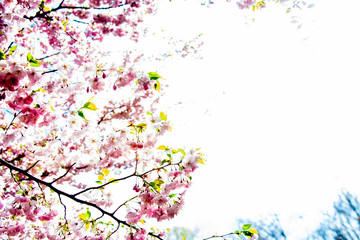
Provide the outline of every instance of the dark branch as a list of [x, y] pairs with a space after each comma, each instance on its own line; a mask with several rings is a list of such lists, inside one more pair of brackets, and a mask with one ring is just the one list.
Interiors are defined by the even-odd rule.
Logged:
[[62, 201], [61, 196], [62, 195], [58, 194], [60, 202], [63, 206], [64, 208], [64, 214], [65, 224], [67, 224], [68, 223], [67, 218], [67, 213], [66, 209], [67, 211], [66, 206]]
[[210, 237], [204, 239], [202, 240], [206, 240], [214, 238], [222, 238], [226, 236], [233, 235], [239, 235], [236, 233], [227, 233], [229, 234], [219, 235], [214, 235]]
[[[125, 221], [120, 219], [113, 214], [96, 205], [95, 203], [88, 202], [84, 200], [75, 197], [80, 193], [74, 194], [70, 194], [59, 189], [55, 187], [52, 183], [44, 181], [30, 174], [25, 170], [23, 170], [0, 158], [0, 164], [6, 166], [10, 171], [16, 171], [28, 177], [29, 178], [25, 180], [32, 180], [38, 183], [48, 187], [52, 190], [59, 195], [61, 195], [65, 196], [78, 203], [86, 205], [94, 208], [98, 210], [104, 215], [108, 215], [118, 223], [118, 225], [122, 224], [128, 227], [133, 229], [138, 230], [137, 228], [129, 224]], [[161, 237], [157, 235], [152, 233], [148, 233], [148, 235], [149, 235], [156, 238], [160, 240], [162, 240], [162, 238]], [[136, 174], [132, 174], [122, 179], [125, 179], [135, 175]], [[103, 185], [106, 185], [112, 182], [122, 180], [120, 179], [109, 182], [109, 183]], [[115, 233], [116, 232], [118, 228], [111, 234], [111, 235]]]
[[40, 58], [36, 60], [42, 60], [50, 57], [55, 56], [61, 53], [59, 52], [57, 53], [56, 53]]
[[55, 72], [59, 70], [56, 69], [54, 70], [47, 71], [42, 73], [42, 75], [49, 73]]
[[36, 165], [39, 161], [40, 160], [37, 161], [31, 166], [26, 170], [24, 171], [29, 172], [33, 167], [37, 166]]
[[58, 178], [52, 181], [51, 184], [53, 184], [57, 181], [66, 176], [71, 169], [76, 163], [73, 163], [68, 169], [65, 174], [64, 174]]
[[13, 123], [16, 118], [21, 112], [21, 109], [18, 113], [14, 113], [14, 116], [10, 123], [6, 129], [5, 134], [6, 135], [9, 129], [13, 124]]

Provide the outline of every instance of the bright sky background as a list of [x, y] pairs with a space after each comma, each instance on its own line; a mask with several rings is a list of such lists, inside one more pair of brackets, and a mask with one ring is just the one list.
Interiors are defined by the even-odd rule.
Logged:
[[[255, 14], [255, 23], [239, 10], [217, 0], [211, 8], [200, 5], [198, 1], [174, 0], [170, 3], [164, 2], [153, 25], [165, 30], [170, 34], [186, 37], [204, 34], [203, 60], [195, 60], [190, 58], [169, 60], [159, 73], [166, 78], [169, 85], [164, 103], [169, 107], [167, 112], [174, 125], [174, 130], [164, 142], [175, 147], [188, 146], [201, 147], [209, 162], [195, 173], [193, 185], [188, 191], [185, 207], [175, 220], [168, 223], [160, 223], [161, 227], [174, 226], [199, 227], [206, 238], [214, 234], [224, 234], [235, 230], [235, 220], [241, 218], [257, 218], [270, 213], [278, 213], [282, 224], [290, 235], [288, 239], [301, 239], [321, 218], [320, 212], [331, 208], [342, 188], [359, 193], [358, 183], [360, 176], [358, 169], [360, 134], [360, 115], [359, 111], [360, 95], [359, 61], [360, 51], [358, 30], [360, 2], [355, 0], [343, 1], [317, 0], [314, 7], [297, 11], [299, 23], [291, 23], [290, 14], [286, 14], [286, 7], [279, 4]], [[147, 42], [149, 47], [156, 49], [155, 42]]]

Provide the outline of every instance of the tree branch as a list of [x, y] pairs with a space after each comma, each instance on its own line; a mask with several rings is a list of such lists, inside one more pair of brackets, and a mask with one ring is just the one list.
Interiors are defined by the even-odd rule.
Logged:
[[13, 123], [16, 118], [21, 112], [21, 109], [18, 113], [14, 113], [14, 116], [10, 123], [6, 129], [5, 134], [6, 135], [9, 129], [13, 124]]
[[[137, 228], [129, 224], [125, 221], [120, 219], [113, 214], [115, 213], [111, 213], [107, 211], [93, 203], [85, 201], [75, 197], [80, 193], [74, 194], [70, 194], [59, 189], [54, 186], [53, 187], [53, 183], [47, 182], [40, 179], [30, 174], [25, 170], [23, 170], [15, 166], [1, 158], [0, 159], [0, 164], [6, 166], [10, 171], [16, 171], [28, 177], [29, 178], [25, 180], [32, 180], [40, 184], [44, 185], [48, 187], [52, 190], [59, 195], [61, 195], [65, 196], [78, 203], [86, 205], [94, 208], [100, 211], [103, 215], [107, 215], [113, 219], [118, 223], [118, 225], [122, 224], [128, 227], [133, 229], [138, 230]], [[160, 236], [152, 233], [148, 233], [148, 235], [149, 235], [156, 238], [160, 240], [163, 240]], [[134, 174], [128, 176], [123, 178], [124, 179], [131, 177], [136, 175]], [[120, 180], [118, 179], [103, 185], [106, 185], [112, 182]], [[116, 232], [118, 228], [110, 235], [110, 236]]]
[[239, 235], [236, 233], [227, 233], [229, 234], [219, 235], [214, 235], [210, 237], [204, 239], [202, 240], [206, 240], [214, 238], [222, 238], [226, 236], [233, 235]]

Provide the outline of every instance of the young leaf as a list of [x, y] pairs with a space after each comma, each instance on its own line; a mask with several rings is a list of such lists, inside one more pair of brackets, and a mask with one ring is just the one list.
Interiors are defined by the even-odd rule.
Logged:
[[251, 226], [253, 224], [244, 224], [242, 228], [243, 232], [244, 231], [248, 230]]
[[86, 230], [88, 230], [90, 226], [90, 222], [87, 222], [85, 226]]
[[11, 47], [9, 51], [9, 55], [13, 55], [11, 54], [16, 50], [17, 46], [18, 45], [15, 45]]
[[160, 146], [156, 149], [161, 150], [168, 150], [168, 147], [167, 147], [163, 145]]
[[160, 116], [161, 120], [166, 121], [167, 120], [167, 116], [162, 112], [160, 112]]
[[146, 128], [147, 126], [147, 124], [145, 123], [141, 123], [137, 125], [137, 127], [142, 128]]
[[83, 108], [86, 109], [94, 111], [98, 109], [99, 108], [96, 108], [95, 104], [91, 102], [88, 102], [84, 104]]
[[87, 214], [83, 213], [78, 215], [81, 220], [86, 220], [87, 218]]
[[103, 183], [100, 181], [96, 181], [96, 183], [101, 184]]
[[206, 159], [204, 159], [200, 157], [198, 161], [200, 164], [205, 164], [204, 161]]
[[238, 235], [240, 235], [241, 232], [238, 230], [237, 229], [234, 233]]
[[248, 231], [253, 234], [259, 234], [256, 229], [252, 228], [251, 227]]
[[162, 77], [157, 73], [155, 72], [150, 72], [148, 73], [150, 80], [156, 80]]
[[103, 169], [102, 171], [106, 177], [107, 176], [109, 176], [107, 175], [111, 172], [107, 169]]
[[180, 151], [185, 157], [186, 154], [184, 150], [182, 149], [178, 149], [179, 153]]
[[27, 54], [27, 61], [30, 62], [34, 60], [34, 59], [30, 52]]
[[111, 179], [110, 178], [108, 182], [119, 182], [117, 181], [113, 181], [116, 179], [112, 178]]
[[173, 194], [169, 195], [170, 198], [172, 198], [176, 196], [176, 194]]
[[87, 120], [85, 117], [83, 112], [81, 111], [77, 111], [78, 115], [84, 119], [85, 120]]
[[0, 60], [5, 60], [6, 58], [5, 54], [0, 50]]
[[160, 186], [165, 182], [159, 179], [156, 179], [154, 182], [156, 185]]
[[157, 79], [156, 82], [154, 85], [154, 89], [159, 92], [160, 92], [160, 83]]
[[91, 215], [91, 213], [88, 209], [86, 213], [88, 219], [90, 219]]

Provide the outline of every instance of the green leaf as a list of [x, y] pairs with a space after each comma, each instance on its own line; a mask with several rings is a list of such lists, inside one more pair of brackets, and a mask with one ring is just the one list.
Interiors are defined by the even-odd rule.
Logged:
[[146, 112], [147, 115], [153, 116], [153, 114], [149, 112]]
[[146, 128], [147, 124], [145, 123], [141, 123], [136, 125], [138, 126], [136, 127], [145, 128]]
[[84, 119], [85, 120], [87, 120], [84, 115], [83, 111], [79, 111], [81, 110], [77, 111], [78, 115]]
[[169, 195], [170, 198], [172, 198], [176, 196], [176, 194], [173, 194]]
[[9, 51], [9, 55], [13, 55], [11, 54], [16, 50], [17, 46], [18, 45], [15, 45], [11, 47]]
[[78, 215], [81, 220], [86, 220], [87, 218], [87, 214], [85, 213], [80, 214]]
[[30, 62], [30, 66], [35, 67], [39, 67], [40, 65], [40, 64], [37, 60], [33, 59], [34, 60]]
[[91, 215], [91, 214], [89, 210], [87, 210], [86, 214], [88, 219], [90, 219]]
[[240, 235], [241, 232], [238, 230], [237, 229], [234, 233], [238, 235]]
[[184, 150], [182, 149], [178, 149], [179, 153], [180, 151], [185, 157], [186, 154]]
[[5, 54], [0, 50], [0, 60], [5, 60], [6, 58]]
[[150, 80], [156, 80], [162, 77], [157, 73], [155, 72], [150, 72], [148, 73]]
[[242, 228], [243, 231], [245, 231], [249, 229], [250, 229], [250, 228], [252, 224], [244, 224]]
[[160, 112], [160, 116], [161, 120], [166, 121], [167, 121], [167, 116], [162, 112]]
[[27, 60], [30, 64], [30, 66], [34, 67], [38, 67], [40, 66], [40, 62], [38, 60], [34, 59], [30, 52], [27, 54]]
[[94, 103], [90, 102], [86, 102], [82, 108], [94, 111], [98, 109], [95, 105]]
[[157, 179], [153, 182], [157, 185], [160, 186], [165, 183], [163, 182], [165, 181], [159, 180], [161, 179]]
[[102, 184], [102, 181], [96, 181], [96, 183], [101, 184]]
[[165, 159], [161, 162], [161, 166], [165, 163], [169, 161], [166, 159]]
[[27, 61], [29, 62], [34, 59], [30, 52], [27, 54]]

